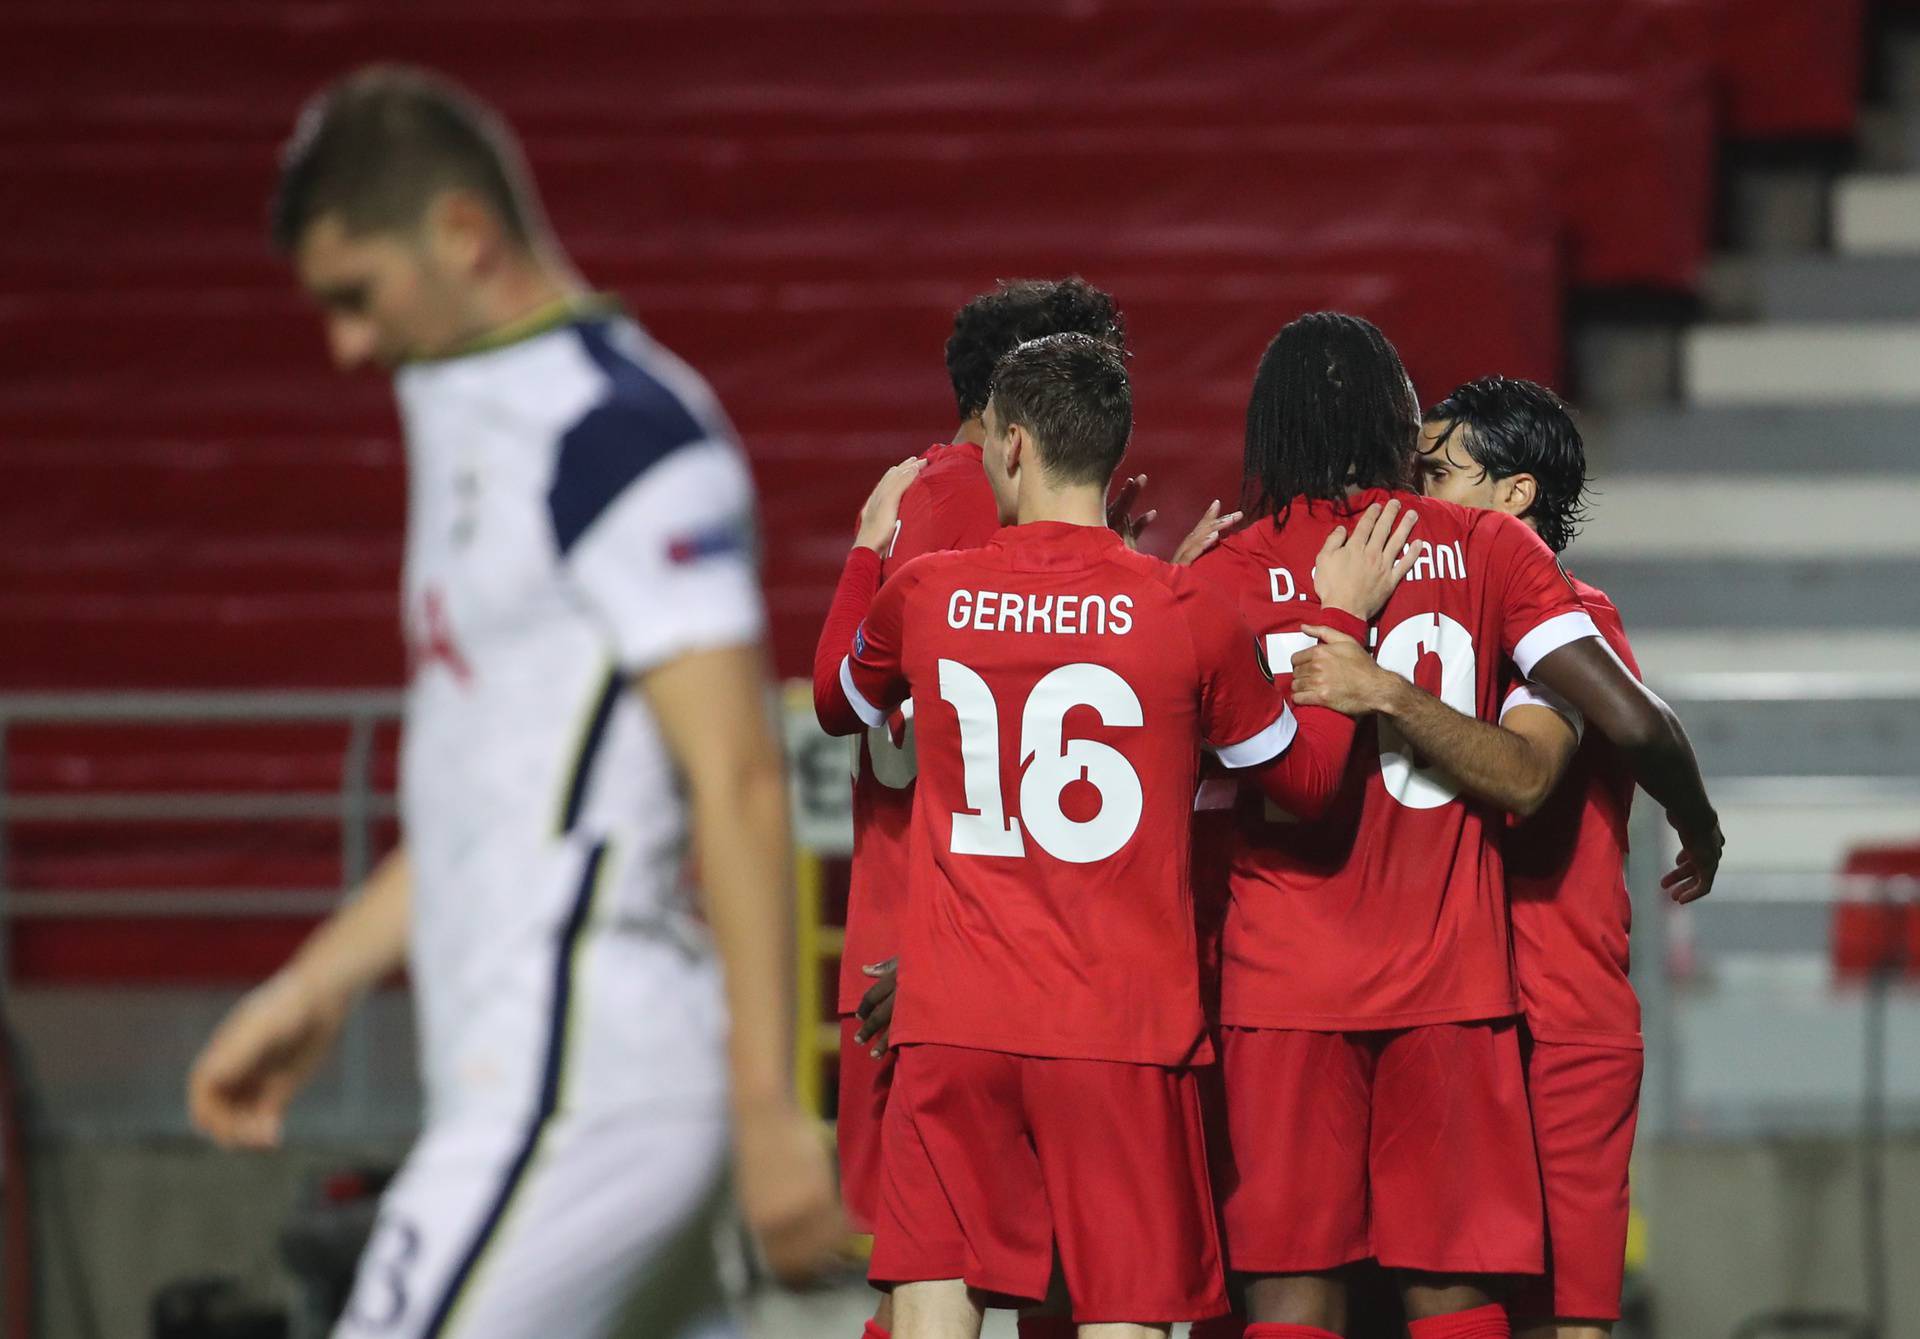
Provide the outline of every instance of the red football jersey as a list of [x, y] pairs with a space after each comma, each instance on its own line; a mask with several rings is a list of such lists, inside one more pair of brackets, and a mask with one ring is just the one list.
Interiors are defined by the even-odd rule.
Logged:
[[[899, 922], [906, 896], [907, 847], [916, 769], [911, 724], [897, 719], [856, 737], [853, 788], [853, 845], [845, 944], [841, 958], [837, 1007], [842, 1014], [853, 1012], [872, 981], [860, 968], [896, 955], [899, 947]], [[902, 497], [895, 534], [881, 565], [883, 579], [917, 556], [929, 552], [976, 547], [988, 541], [998, 527], [997, 506], [983, 466], [981, 445], [961, 443], [932, 445], [922, 457], [928, 462]], [[836, 664], [845, 647], [836, 644], [832, 651]]]
[[1108, 529], [1047, 522], [1002, 529], [984, 548], [928, 555], [903, 568], [876, 596], [839, 675], [847, 705], [872, 725], [911, 692], [919, 767], [894, 1041], [939, 1043], [1034, 1055], [1177, 1065], [1211, 1058], [1200, 1003], [1188, 865], [1189, 822], [1201, 743], [1209, 744], [1229, 768], [1263, 765], [1287, 751], [1298, 724], [1264, 668], [1252, 637], [1230, 606], [1180, 569], [1131, 551]]
[[[1369, 720], [1356, 737], [1343, 792], [1319, 824], [1298, 824], [1243, 785], [1236, 805], [1235, 846], [1223, 949], [1221, 1021], [1237, 1026], [1365, 1031], [1518, 1013], [1510, 956], [1506, 889], [1500, 853], [1501, 816], [1462, 799], [1453, 781], [1429, 767], [1386, 724]], [[1429, 546], [1375, 620], [1376, 659], [1465, 713], [1490, 721], [1498, 717], [1508, 659], [1528, 670], [1551, 650], [1597, 632], [1545, 544], [1524, 523], [1504, 515], [1376, 489], [1339, 505], [1296, 499], [1282, 527], [1264, 519], [1224, 541], [1194, 566], [1196, 574], [1234, 596], [1279, 676], [1312, 640], [1298, 629], [1314, 598], [1313, 563], [1327, 535], [1371, 504], [1395, 496], [1420, 515], [1416, 534]]]
[[[1639, 1003], [1628, 976], [1631, 903], [1625, 877], [1629, 813], [1636, 785], [1624, 760], [1606, 738], [1587, 731], [1558, 788], [1532, 817], [1509, 828], [1505, 842], [1516, 976], [1530, 1031], [1542, 1041], [1637, 1047], [1642, 1044]], [[1603, 592], [1570, 576], [1574, 588], [1614, 652], [1637, 677], [1640, 672], [1616, 608]], [[1538, 690], [1522, 688], [1509, 695], [1505, 710], [1528, 699]]]

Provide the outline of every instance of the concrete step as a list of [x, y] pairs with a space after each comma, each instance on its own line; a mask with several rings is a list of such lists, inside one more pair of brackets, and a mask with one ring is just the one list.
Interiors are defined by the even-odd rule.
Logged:
[[1580, 561], [1613, 558], [1748, 558], [1766, 563], [1792, 558], [1904, 557], [1920, 561], [1920, 527], [1908, 518], [1920, 517], [1920, 472], [1867, 475], [1833, 473], [1726, 477], [1715, 473], [1652, 475], [1610, 473], [1595, 486], [1593, 515], [1578, 539], [1576, 554]]
[[1725, 182], [1726, 244], [1742, 253], [1774, 255], [1804, 252], [1827, 245], [1831, 220], [1831, 195], [1834, 172], [1832, 167], [1808, 164], [1728, 164]]
[[[1775, 473], [1805, 473], [1815, 469], [1842, 472], [1920, 472], [1920, 405], [1846, 404], [1812, 407], [1784, 406], [1689, 409], [1663, 408], [1582, 418], [1589, 457], [1604, 486], [1621, 474], [1713, 474], [1736, 476]], [[1607, 505], [1601, 498], [1595, 508], [1603, 513]]]
[[1915, 149], [1920, 143], [1920, 124], [1904, 108], [1888, 106], [1869, 106], [1861, 110], [1855, 136], [1855, 163], [1859, 171], [1870, 173], [1896, 173], [1910, 170], [1920, 165]]
[[1920, 173], [1893, 174], [1853, 174], [1841, 178], [1834, 187], [1832, 229], [1835, 246], [1843, 252], [1853, 254], [1920, 253]]
[[1912, 792], [1895, 792], [1883, 798], [1824, 798], [1814, 786], [1797, 786], [1771, 804], [1742, 798], [1737, 787], [1721, 787], [1733, 798], [1715, 797], [1727, 845], [1722, 872], [1736, 871], [1758, 876], [1741, 887], [1729, 886], [1719, 892], [1747, 894], [1755, 900], [1780, 900], [1783, 894], [1798, 891], [1811, 901], [1835, 896], [1840, 888], [1833, 875], [1842, 868], [1849, 852], [1861, 845], [1912, 841], [1920, 827]]
[[1806, 323], [1765, 327], [1699, 326], [1686, 332], [1681, 345], [1682, 379], [1688, 401], [1703, 406], [1750, 404], [1828, 404], [1842, 402], [1920, 402], [1920, 322], [1872, 324]]
[[[1910, 674], [1920, 670], [1920, 627], [1906, 630], [1822, 627], [1749, 629], [1720, 626], [1716, 620], [1695, 628], [1676, 628], [1641, 619], [1642, 610], [1622, 603], [1622, 611], [1637, 658], [1650, 681], [1751, 672], [1757, 665], [1778, 673], [1817, 673], [1837, 670], [1872, 675]], [[1583, 562], [1573, 568], [1581, 577], [1589, 577], [1589, 570]]]
[[1787, 322], [1920, 321], [1920, 251], [1913, 254], [1855, 255], [1813, 255], [1771, 258], [1743, 267], [1736, 293], [1727, 292], [1725, 267], [1715, 267], [1715, 311], [1732, 315], [1721, 302], [1735, 301], [1737, 314], [1745, 318]]
[[[1695, 632], [1725, 628], [1796, 634], [1819, 629], [1843, 629], [1862, 633], [1920, 629], [1920, 584], [1911, 558], [1800, 558], [1796, 559], [1584, 557], [1576, 545], [1569, 562], [1575, 573], [1606, 591], [1624, 613], [1630, 631]], [[1764, 661], [1748, 668], [1768, 668]]]
[[[1675, 710], [1687, 728], [1704, 772], [1711, 777], [1818, 777], [1841, 776], [1885, 778], [1889, 784], [1912, 777], [1914, 757], [1920, 756], [1920, 696], [1899, 699], [1771, 700], [1730, 702], [1674, 701]], [[1920, 814], [1909, 797], [1908, 814]], [[1908, 830], [1912, 832], [1920, 817], [1913, 817]]]

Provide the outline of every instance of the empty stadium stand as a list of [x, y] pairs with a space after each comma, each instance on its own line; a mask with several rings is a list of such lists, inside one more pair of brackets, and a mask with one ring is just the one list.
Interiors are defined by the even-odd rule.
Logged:
[[[558, 228], [583, 269], [713, 380], [742, 430], [766, 499], [767, 573], [781, 668], [804, 665], [864, 475], [952, 426], [939, 355], [952, 308], [997, 277], [1077, 270], [1118, 293], [1131, 318], [1140, 423], [1135, 459], [1170, 518], [1231, 490], [1244, 388], [1266, 337], [1298, 311], [1332, 305], [1372, 316], [1401, 344], [1423, 396], [1495, 367], [1565, 385], [1568, 299], [1621, 290], [1694, 293], [1714, 234], [1716, 146], [1728, 139], [1848, 136], [1857, 116], [1864, 0], [1203, 0], [1197, 4], [824, 0], [799, 6], [729, 0], [692, 7], [623, 0], [536, 7], [499, 1], [149, 4], [28, 0], [9, 9], [9, 41], [25, 56], [0, 95], [0, 452], [14, 485], [0, 501], [0, 690], [392, 688], [403, 677], [394, 593], [405, 480], [392, 411], [377, 380], [342, 381], [327, 367], [318, 329], [262, 235], [276, 146], [306, 93], [357, 61], [419, 59], [465, 78], [520, 126]], [[313, 819], [219, 820], [163, 840], [139, 824], [49, 824], [14, 814], [7, 885], [42, 890], [323, 888], [339, 882], [338, 841]], [[331, 728], [20, 728], [6, 742], [10, 789], [25, 795], [338, 788], [343, 731]], [[34, 922], [13, 936], [14, 966], [27, 980], [182, 974], [244, 979], [276, 957], [297, 919], [184, 956], [158, 923]]]

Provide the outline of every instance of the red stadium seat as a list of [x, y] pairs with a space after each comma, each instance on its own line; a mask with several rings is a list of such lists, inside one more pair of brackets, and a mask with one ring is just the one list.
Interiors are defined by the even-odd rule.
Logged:
[[[751, 17], [600, 8], [557, 23], [505, 4], [452, 16], [436, 6], [331, 11], [329, 23], [302, 27], [269, 13], [234, 12], [188, 42], [167, 21], [134, 17], [119, 31], [50, 20], [37, 35], [48, 44], [94, 40], [96, 69], [141, 69], [155, 47], [185, 46], [162, 91], [142, 99], [127, 82], [80, 71], [72, 83], [22, 90], [29, 112], [68, 101], [90, 116], [117, 104], [163, 122], [215, 127], [220, 138], [249, 123], [269, 142], [280, 135], [302, 90], [372, 56], [426, 59], [467, 77], [529, 127], [627, 135], [638, 127], [834, 135], [912, 125], [928, 129], [1195, 126], [1332, 129], [1357, 125], [1449, 125], [1480, 133], [1510, 125], [1550, 129], [1568, 148], [1567, 170], [1555, 177], [1565, 217], [1575, 230], [1575, 271], [1588, 282], [1692, 286], [1706, 240], [1711, 174], [1711, 41], [1679, 41], [1658, 12], [1619, 0], [1389, 0], [1361, 6], [1338, 0], [1298, 0], [1263, 7], [1204, 6], [1196, 13], [1153, 7], [1121, 14], [1075, 5], [1052, 10], [828, 5]], [[553, 65], [529, 66], [520, 53], [536, 47]], [[982, 40], [998, 27], [1018, 32], [1019, 41]], [[181, 86], [221, 90], [202, 98], [179, 95]], [[123, 64], [101, 53], [138, 45]], [[255, 151], [263, 183], [271, 159]], [[544, 70], [570, 71], [558, 85]], [[246, 217], [259, 217], [256, 189]]]
[[[743, 431], [765, 499], [768, 591], [781, 669], [803, 668], [867, 477], [952, 426], [940, 354], [954, 306], [996, 278], [1078, 272], [1115, 289], [1131, 318], [1140, 413], [1131, 467], [1149, 471], [1164, 543], [1210, 497], [1233, 489], [1244, 397], [1265, 338], [1299, 310], [1337, 306], [1375, 318], [1401, 347], [1423, 398], [1491, 369], [1558, 381], [1568, 284], [1693, 288], [1708, 235], [1715, 124], [1743, 136], [1843, 134], [1853, 127], [1863, 0], [1205, 0], [1175, 8], [1145, 0], [817, 0], [777, 7], [760, 0], [595, 0], [554, 11], [512, 0], [299, 4], [23, 0], [8, 11], [9, 78], [0, 91], [1, 460], [12, 486], [0, 504], [0, 687], [390, 687], [403, 677], [396, 589], [405, 490], [392, 399], [380, 379], [334, 376], [319, 326], [263, 236], [277, 146], [306, 92], [368, 58], [416, 59], [466, 78], [520, 126], [555, 221], [577, 261], [714, 382]], [[16, 793], [335, 787], [339, 730], [28, 727], [7, 741]], [[26, 824], [11, 834], [15, 887], [322, 887], [338, 880], [337, 837], [322, 824], [208, 824], [181, 832], [132, 824]], [[13, 928], [14, 969], [24, 981], [252, 980], [283, 958], [309, 921], [297, 916], [223, 921], [35, 919]]]
[[1841, 894], [1834, 904], [1831, 946], [1835, 974], [1843, 980], [1858, 979], [1880, 969], [1920, 979], [1920, 843], [1863, 847], [1850, 851], [1843, 869]]

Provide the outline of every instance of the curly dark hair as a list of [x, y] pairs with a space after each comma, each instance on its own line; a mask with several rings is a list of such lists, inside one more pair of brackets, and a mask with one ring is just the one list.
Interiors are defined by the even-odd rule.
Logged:
[[1260, 361], [1247, 408], [1243, 486], [1248, 513], [1284, 519], [1294, 497], [1333, 501], [1344, 498], [1349, 488], [1405, 488], [1411, 485], [1413, 457], [1419, 433], [1419, 409], [1398, 351], [1377, 327], [1364, 319], [1340, 313], [1315, 312], [1294, 319], [1275, 336]]
[[945, 346], [945, 359], [961, 421], [976, 417], [985, 409], [996, 364], [1017, 344], [1057, 333], [1083, 333], [1122, 352], [1125, 348], [1125, 323], [1111, 295], [1075, 275], [1058, 281], [1030, 280], [1001, 281], [994, 291], [976, 296], [955, 314], [953, 332]]
[[1556, 554], [1568, 547], [1587, 518], [1586, 495], [1589, 479], [1582, 437], [1567, 405], [1552, 390], [1528, 380], [1494, 375], [1467, 382], [1425, 411], [1424, 422], [1448, 425], [1436, 440], [1443, 445], [1457, 436], [1466, 453], [1492, 478], [1502, 479], [1525, 473], [1536, 480], [1536, 496], [1525, 515]]

